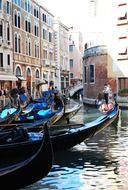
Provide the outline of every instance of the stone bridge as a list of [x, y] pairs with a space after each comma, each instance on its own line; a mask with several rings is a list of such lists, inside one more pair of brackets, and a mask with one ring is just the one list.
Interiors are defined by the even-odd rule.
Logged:
[[78, 84], [68, 88], [68, 92], [70, 97], [72, 97], [78, 92], [83, 90], [83, 84], [81, 83], [79, 84]]

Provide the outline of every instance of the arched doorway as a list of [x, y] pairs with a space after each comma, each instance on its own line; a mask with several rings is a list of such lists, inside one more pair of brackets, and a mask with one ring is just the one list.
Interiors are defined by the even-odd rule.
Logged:
[[[19, 66], [17, 66], [16, 71], [16, 76], [19, 77], [21, 76], [21, 70]], [[21, 87], [21, 80], [18, 79], [18, 81], [16, 81], [16, 84], [19, 90]]]
[[32, 81], [31, 71], [29, 67], [27, 70], [27, 89], [29, 94], [31, 95], [31, 79]]

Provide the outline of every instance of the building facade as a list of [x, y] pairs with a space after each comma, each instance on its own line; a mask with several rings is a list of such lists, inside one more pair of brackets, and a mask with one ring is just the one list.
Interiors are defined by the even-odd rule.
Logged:
[[57, 86], [59, 90], [63, 91], [65, 89], [70, 85], [70, 76], [69, 59], [69, 28], [62, 23], [60, 21], [57, 17], [54, 21], [54, 25], [55, 35], [54, 40], [55, 38], [55, 53], [56, 71], [55, 75], [56, 77], [55, 82], [55, 86]]
[[[110, 11], [115, 10], [114, 8], [116, 8], [111, 4], [114, 2], [110, 2], [103, 0], [104, 1], [98, 0], [94, 0], [92, 1], [90, 0], [89, 9], [90, 7], [89, 15], [90, 13], [90, 21], [92, 24], [87, 38], [87, 42], [85, 43], [85, 47], [83, 59], [83, 64], [84, 68], [83, 69], [84, 91], [84, 101], [85, 103], [89, 101], [89, 98], [91, 101], [97, 99], [98, 94], [103, 92], [104, 84], [106, 83], [110, 84], [113, 93], [117, 93], [117, 85], [118, 87], [117, 81], [115, 65], [115, 60], [114, 58], [116, 50], [116, 37], [115, 16], [114, 14], [110, 15]], [[107, 30], [110, 28], [111, 26], [111, 30]]]
[[3, 88], [7, 89], [6, 88], [10, 89], [11, 88], [15, 85], [15, 81], [17, 81], [18, 80], [15, 75], [14, 71], [13, 62], [13, 47], [12, 30], [12, 1], [4, 1], [0, 0], [0, 89]]
[[83, 63], [82, 65], [83, 61], [83, 40], [82, 33], [73, 29], [72, 32], [70, 29], [69, 35], [70, 33], [69, 40], [69, 57], [70, 73], [70, 83], [71, 85], [75, 85], [82, 81], [83, 77]]
[[46, 9], [45, 9], [34, 1], [31, 1], [27, 0], [25, 1], [14, 1], [13, 4], [13, 29], [14, 37], [13, 41], [14, 45], [14, 70], [15, 74], [18, 78], [18, 82], [17, 83], [18, 87], [22, 86], [22, 85], [26, 84], [27, 88], [30, 92], [32, 94], [34, 94], [36, 87], [36, 85], [44, 79], [49, 83], [49, 80], [54, 80], [54, 73], [55, 71], [53, 70], [55, 65], [54, 62], [54, 51], [53, 28], [53, 20], [54, 16]]
[[116, 13], [117, 18], [116, 16], [117, 35], [116, 34], [117, 40], [117, 47], [118, 47], [116, 52], [115, 61], [115, 67], [117, 79], [118, 89], [118, 93], [120, 96], [120, 91], [127, 91], [128, 93], [128, 71], [127, 67], [128, 61], [128, 48], [127, 44], [128, 36], [128, 0], [118, 0], [116, 3], [117, 15]]
[[68, 27], [59, 21], [54, 20], [54, 15], [47, 9], [40, 5], [34, 0], [16, 0], [10, 1], [0, 0], [0, 87], [6, 88], [7, 87], [10, 89], [16, 86], [19, 88], [22, 86], [26, 86], [30, 94], [34, 94], [36, 89], [36, 85], [40, 83], [44, 80], [47, 81], [46, 89], [50, 83], [51, 83], [57, 86], [60, 91], [68, 86], [69, 86], [70, 79], [69, 68], [69, 32]]

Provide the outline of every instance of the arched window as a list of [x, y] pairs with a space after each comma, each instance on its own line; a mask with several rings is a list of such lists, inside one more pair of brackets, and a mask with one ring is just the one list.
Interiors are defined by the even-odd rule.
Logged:
[[16, 71], [16, 76], [21, 76], [21, 70], [19, 66], [17, 66]]
[[22, 13], [18, 12], [18, 25], [17, 23], [19, 29], [21, 26], [21, 14]]
[[28, 46], [29, 56], [31, 56], [31, 39], [29, 37], [29, 42]]
[[26, 36], [26, 55], [28, 55], [28, 38]]
[[27, 70], [27, 76], [31, 76], [31, 71], [29, 67]]
[[18, 11], [14, 10], [14, 24], [17, 28], [17, 12]]
[[30, 18], [27, 18], [26, 16], [25, 21], [25, 31], [31, 33], [31, 22]]
[[41, 77], [39, 75], [39, 70], [37, 68], [36, 73], [36, 78], [37, 78]]
[[7, 41], [10, 41], [10, 28], [8, 23], [7, 26]]
[[32, 20], [28, 19], [28, 32], [31, 33], [31, 21]]
[[37, 57], [37, 46], [35, 41], [35, 57]]
[[39, 59], [39, 44], [37, 44], [37, 56]]
[[0, 37], [3, 37], [3, 21], [0, 21]]
[[14, 38], [15, 42], [15, 51], [16, 53], [18, 49], [17, 46], [17, 34], [15, 34], [15, 40]]
[[19, 34], [18, 39], [18, 52], [21, 53], [21, 36]]

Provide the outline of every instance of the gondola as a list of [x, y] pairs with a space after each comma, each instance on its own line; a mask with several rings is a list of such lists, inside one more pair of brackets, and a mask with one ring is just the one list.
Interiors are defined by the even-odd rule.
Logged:
[[[10, 161], [9, 161], [8, 165], [3, 166], [3, 163], [0, 167], [0, 184], [3, 189], [7, 189], [9, 188], [14, 190], [16, 189], [23, 188], [41, 179], [47, 175], [51, 168], [53, 163], [53, 152], [50, 138], [47, 126], [47, 124], [45, 124], [44, 130], [44, 134], [40, 141], [34, 150], [33, 154], [32, 154], [26, 158], [20, 161], [15, 161], [15, 163], [10, 163]], [[29, 147], [32, 151], [34, 143], [34, 141], [30, 140], [28, 144], [29, 144]], [[19, 148], [22, 152], [23, 145], [21, 145], [23, 144], [19, 145]], [[27, 155], [28, 153], [27, 151], [32, 152], [28, 149], [26, 149]], [[9, 159], [10, 160], [12, 158], [8, 157]], [[3, 158], [0, 158], [0, 162], [2, 159]], [[25, 152], [25, 148], [24, 146], [24, 150]], [[35, 142], [36, 144], [36, 139]]]
[[11, 123], [15, 120], [17, 120], [17, 119], [21, 113], [22, 110], [21, 109], [20, 105], [16, 106], [18, 107], [11, 107], [5, 106], [2, 110], [1, 108], [0, 115], [0, 124], [7, 124]]
[[32, 129], [33, 127], [33, 131], [38, 132], [36, 131], [40, 131], [39, 125], [40, 127], [41, 125], [41, 129], [45, 123], [48, 122], [52, 125], [56, 123], [56, 122], [60, 120], [64, 113], [64, 107], [60, 107], [59, 109], [55, 111], [53, 109], [51, 114], [46, 116], [44, 115], [42, 118], [38, 119], [32, 119], [34, 118], [30, 119], [18, 120], [19, 119], [14, 120], [9, 124], [0, 124], [0, 130], [6, 129], [10, 129], [14, 127], [19, 127], [21, 126], [29, 130], [29, 128]]
[[49, 120], [51, 121], [51, 124], [53, 124], [59, 120], [63, 115], [64, 111], [64, 107], [60, 106], [57, 110], [55, 110], [51, 108], [39, 110], [35, 112], [31, 112], [31, 114], [22, 114], [16, 119], [12, 121], [12, 124], [24, 124], [28, 123], [30, 124], [36, 121], [36, 123], [40, 122], [39, 123], [43, 122], [44, 124], [44, 121]]
[[64, 121], [62, 122], [66, 121], [68, 123], [69, 123], [71, 118], [77, 114], [81, 107], [81, 105], [79, 104], [78, 104], [74, 105], [74, 106], [70, 108], [66, 108], [62, 117], [59, 121], [59, 122]]
[[67, 124], [68, 129], [67, 127], [66, 129], [66, 125], [59, 125], [57, 126], [56, 124], [56, 128], [61, 127], [61, 130], [58, 130], [58, 131], [53, 128], [51, 128], [52, 132], [50, 130], [50, 135], [52, 139], [53, 147], [54, 150], [56, 151], [60, 151], [68, 149], [78, 144], [79, 144], [85, 140], [92, 137], [104, 129], [112, 124], [116, 121], [117, 123], [119, 116], [119, 108], [117, 104], [116, 104], [114, 108], [104, 115], [103, 115], [99, 117], [93, 121], [85, 124]]
[[[93, 121], [86, 124], [73, 124], [57, 125], [53, 126], [55, 127], [50, 127], [50, 136], [52, 143], [54, 152], [65, 150], [70, 148], [78, 144], [79, 144], [88, 138], [90, 138], [98, 133], [102, 130], [110, 125], [117, 120], [118, 120], [119, 110], [118, 105], [114, 105], [116, 106], [110, 111], [104, 115], [103, 115], [99, 117]], [[8, 153], [8, 155], [13, 153], [16, 154], [21, 153], [21, 148], [20, 148], [21, 146], [23, 150], [30, 150], [31, 148], [29, 143], [19, 142], [15, 142], [17, 143], [2, 143], [0, 146], [0, 153], [3, 155]], [[33, 142], [34, 145], [32, 146], [34, 151], [34, 146], [36, 147], [40, 145], [40, 139], [39, 141], [35, 143]], [[29, 131], [33, 131], [33, 128], [35, 127], [30, 127], [29, 125]], [[28, 134], [36, 134], [32, 132], [31, 132]], [[40, 126], [40, 130], [42, 130], [42, 126]], [[61, 130], [60, 128], [61, 126]]]

